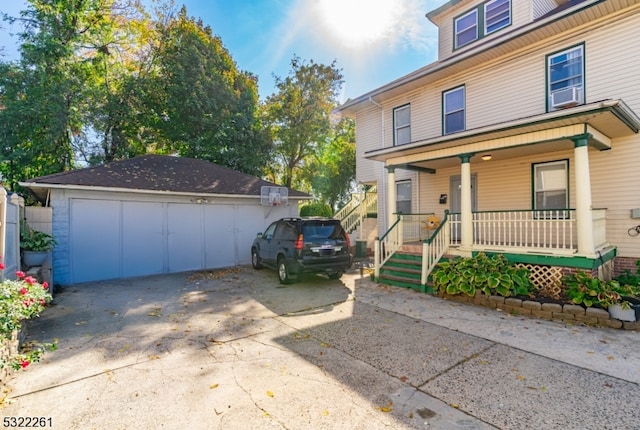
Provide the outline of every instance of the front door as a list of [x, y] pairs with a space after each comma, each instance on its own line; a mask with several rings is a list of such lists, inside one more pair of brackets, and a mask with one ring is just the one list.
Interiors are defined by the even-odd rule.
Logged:
[[[450, 213], [455, 214], [460, 214], [461, 210], [461, 179], [460, 175], [450, 176]], [[477, 211], [477, 174], [471, 174], [471, 187], [472, 211]], [[461, 226], [459, 222], [454, 225], [454, 227], [451, 232], [452, 236], [451, 238], [452, 242], [460, 242]], [[459, 221], [459, 216], [457, 218]]]

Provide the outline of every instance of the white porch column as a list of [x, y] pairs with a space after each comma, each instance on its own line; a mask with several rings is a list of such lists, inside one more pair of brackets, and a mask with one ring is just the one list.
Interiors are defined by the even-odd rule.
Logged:
[[460, 250], [471, 250], [473, 243], [472, 202], [471, 183], [471, 177], [470, 160], [473, 154], [465, 154], [460, 156], [462, 161], [461, 168], [461, 242]]
[[572, 138], [575, 144], [574, 149], [575, 169], [576, 205], [577, 234], [578, 246], [578, 253], [582, 255], [594, 255], [593, 225], [591, 191], [588, 150], [588, 135], [583, 135]]
[[387, 203], [386, 201], [387, 209], [387, 231], [396, 220], [394, 215], [397, 211], [396, 203], [397, 205], [396, 189], [395, 170], [396, 169], [392, 166], [387, 167], [388, 172], [387, 183]]

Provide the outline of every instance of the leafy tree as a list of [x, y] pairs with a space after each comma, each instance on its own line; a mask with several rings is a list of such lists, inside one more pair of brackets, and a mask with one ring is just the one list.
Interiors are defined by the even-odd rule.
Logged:
[[14, 63], [0, 63], [0, 172], [13, 189], [19, 180], [74, 168], [77, 157], [93, 165], [150, 152], [172, 153], [209, 160], [234, 169], [257, 175], [269, 158], [270, 141], [260, 122], [256, 78], [251, 74], [239, 71], [219, 38], [212, 36], [210, 29], [188, 17], [185, 8], [175, 15], [172, 0], [160, 4], [152, 18], [137, 0], [28, 0], [28, 6], [18, 19], [3, 15], [5, 20], [22, 22], [25, 30], [20, 34], [21, 59]]
[[18, 181], [27, 178], [66, 170], [74, 166], [73, 140], [83, 133], [81, 112], [87, 107], [89, 102], [86, 83], [94, 73], [93, 60], [99, 49], [101, 35], [108, 26], [107, 12], [112, 5], [113, 0], [28, 0], [29, 7], [17, 18], [2, 16], [7, 21], [20, 20], [25, 29], [19, 34], [21, 57], [19, 62], [1, 64], [0, 96], [3, 109], [0, 113], [0, 137], [2, 141], [0, 171], [11, 189], [15, 189]]
[[184, 6], [176, 17], [171, 19], [166, 27], [160, 30], [160, 39], [157, 51], [159, 72], [155, 79], [163, 86], [165, 93], [151, 103], [158, 119], [155, 129], [159, 141], [164, 142], [164, 151], [177, 151], [180, 155], [208, 160], [247, 173], [260, 175], [270, 150], [270, 142], [259, 121], [257, 79], [252, 74], [239, 71], [219, 37], [213, 36], [210, 28], [188, 17]]
[[290, 75], [283, 79], [276, 76], [277, 93], [268, 97], [264, 106], [265, 121], [270, 130], [274, 144], [274, 151], [276, 166], [268, 173], [271, 179], [288, 187], [294, 186], [306, 191], [302, 171], [323, 142], [327, 139], [331, 129], [330, 118], [331, 112], [336, 105], [337, 96], [343, 81], [341, 71], [336, 68], [335, 61], [328, 66], [312, 62], [306, 63], [296, 56], [291, 61]]
[[355, 178], [355, 125], [353, 120], [344, 118], [332, 128], [332, 135], [327, 141], [320, 143], [317, 155], [312, 160], [309, 164], [309, 168], [305, 170], [305, 175], [312, 186], [314, 194], [323, 202], [327, 204], [335, 211], [340, 205], [348, 200]]

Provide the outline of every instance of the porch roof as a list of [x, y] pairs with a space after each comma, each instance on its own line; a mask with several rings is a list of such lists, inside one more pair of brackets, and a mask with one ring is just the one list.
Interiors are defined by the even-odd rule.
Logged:
[[611, 140], [640, 132], [640, 117], [621, 100], [606, 100], [575, 107], [491, 125], [448, 135], [421, 140], [404, 145], [384, 148], [365, 153], [365, 158], [385, 162], [387, 166], [392, 166], [420, 170], [431, 170], [459, 164], [459, 156], [491, 153], [494, 159], [508, 159], [527, 154], [555, 151], [575, 147], [572, 138], [586, 136], [590, 145], [600, 150], [611, 149]]

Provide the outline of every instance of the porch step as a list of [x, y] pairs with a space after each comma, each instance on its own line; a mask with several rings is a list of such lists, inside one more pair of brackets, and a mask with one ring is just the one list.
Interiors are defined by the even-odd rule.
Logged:
[[421, 273], [422, 259], [420, 254], [399, 252], [394, 254], [392, 258], [387, 261], [380, 271], [380, 278], [378, 282], [385, 284], [422, 291], [422, 287], [420, 283], [421, 277]]
[[[394, 254], [384, 265], [380, 270], [380, 276], [378, 282], [388, 285], [396, 286], [406, 288], [410, 288], [418, 291], [422, 291], [421, 279], [422, 263], [422, 258], [421, 254], [410, 252], [403, 252], [401, 251]], [[434, 293], [431, 282], [430, 275], [427, 280], [426, 291], [422, 292]], [[440, 261], [445, 261], [455, 257], [451, 255], [445, 255]]]

